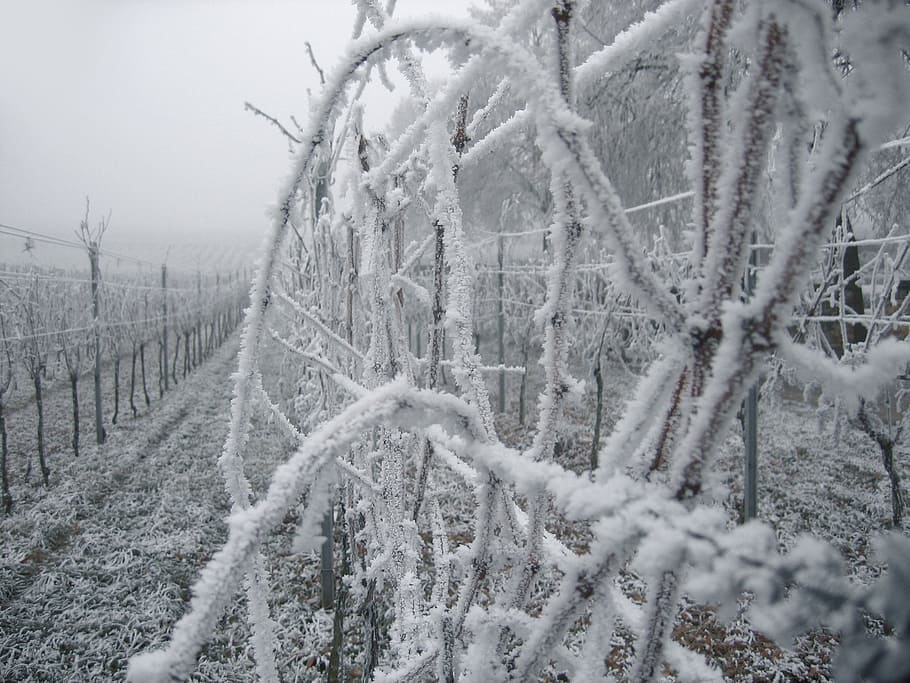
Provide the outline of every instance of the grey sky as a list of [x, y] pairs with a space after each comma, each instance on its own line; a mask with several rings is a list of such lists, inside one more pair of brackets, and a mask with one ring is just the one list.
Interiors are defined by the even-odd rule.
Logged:
[[[242, 109], [246, 99], [286, 122], [292, 113], [303, 123], [308, 110], [307, 88], [316, 94], [320, 84], [303, 45], [309, 40], [324, 70], [334, 67], [351, 34], [355, 10], [347, 0], [0, 0], [0, 222], [71, 239], [83, 212], [86, 194], [91, 197], [94, 218], [112, 210], [111, 225], [104, 242], [110, 249], [158, 260], [169, 243], [184, 257], [212, 248], [219, 255], [235, 245], [248, 253], [267, 225], [266, 214], [290, 165], [287, 146], [277, 130]], [[410, 16], [425, 8], [437, 11], [436, 3], [400, 0], [397, 15]], [[20, 244], [0, 236], [1, 261]], [[466, 2], [460, 0], [438, 10], [463, 15]], [[396, 94], [370, 104], [388, 112]]]

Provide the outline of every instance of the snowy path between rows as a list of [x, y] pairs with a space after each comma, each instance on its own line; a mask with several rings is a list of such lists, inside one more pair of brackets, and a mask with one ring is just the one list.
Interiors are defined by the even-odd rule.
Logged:
[[[226, 432], [237, 346], [236, 339], [228, 342], [145, 417], [124, 420], [105, 445], [87, 447], [80, 459], [60, 457], [55, 464], [56, 483], [0, 522], [0, 682], [124, 680], [127, 657], [162, 642], [183, 611], [199, 569], [224, 540], [229, 503], [217, 464]], [[200, 674], [193, 680], [248, 680], [251, 674], [239, 604], [238, 613], [227, 615], [229, 625], [200, 664]], [[258, 444], [258, 456], [277, 455], [279, 448]], [[213, 659], [232, 659], [236, 662], [222, 666]], [[236, 651], [225, 657], [224, 647]]]

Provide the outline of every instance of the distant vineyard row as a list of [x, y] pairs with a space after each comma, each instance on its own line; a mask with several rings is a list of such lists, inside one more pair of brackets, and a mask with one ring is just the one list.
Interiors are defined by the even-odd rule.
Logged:
[[[137, 403], [151, 404], [150, 392], [162, 397], [169, 387], [201, 363], [237, 326], [247, 296], [242, 274], [172, 274], [163, 265], [159, 275], [103, 279], [97, 256], [89, 250], [92, 268], [89, 273], [43, 269], [0, 266], [0, 413], [2, 504], [7, 513], [12, 507], [7, 424], [11, 403], [18, 405], [33, 402], [37, 417], [37, 456], [43, 483], [49, 485], [49, 469], [46, 456], [44, 404], [47, 383], [67, 382], [72, 396], [72, 450], [77, 457], [80, 449], [78, 384], [91, 371], [94, 382], [95, 439], [100, 445], [105, 439], [105, 416], [115, 425], [121, 413], [121, 392], [127, 395], [132, 416], [138, 415]], [[103, 364], [112, 371], [113, 405], [104, 406], [101, 380]], [[157, 363], [157, 389], [148, 385], [147, 364]], [[129, 379], [121, 381], [121, 364], [129, 361]], [[30, 477], [33, 456], [30, 452], [25, 476]]]

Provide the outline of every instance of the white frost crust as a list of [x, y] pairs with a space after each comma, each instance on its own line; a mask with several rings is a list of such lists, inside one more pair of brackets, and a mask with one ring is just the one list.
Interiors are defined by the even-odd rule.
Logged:
[[820, 352], [792, 342], [788, 335], [780, 334], [777, 341], [778, 351], [783, 358], [795, 366], [799, 375], [805, 380], [820, 383], [824, 395], [842, 400], [847, 410], [853, 412], [857, 411], [861, 399], [873, 400], [882, 388], [905, 370], [910, 360], [910, 342], [892, 338], [884, 339], [863, 354], [858, 363], [851, 365], [839, 363]]
[[687, 17], [695, 13], [701, 4], [702, 0], [669, 0], [654, 10], [646, 12], [641, 20], [632, 24], [614, 38], [613, 42], [590, 55], [585, 62], [575, 67], [575, 84], [579, 92], [588, 89], [601, 77], [620, 68], [628, 61], [634, 58], [643, 50], [656, 44], [663, 33], [684, 22]]

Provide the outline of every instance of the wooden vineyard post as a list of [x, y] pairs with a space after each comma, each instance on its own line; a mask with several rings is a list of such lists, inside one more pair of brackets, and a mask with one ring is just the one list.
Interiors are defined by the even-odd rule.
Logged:
[[106, 437], [103, 422], [101, 375], [101, 365], [102, 361], [100, 332], [100, 293], [99, 244], [97, 240], [90, 242], [88, 248], [91, 271], [91, 283], [93, 318], [93, 332], [95, 353], [93, 374], [94, 386], [95, 426], [97, 444], [104, 444]]
[[[335, 598], [334, 549], [334, 501], [325, 511], [321, 524], [321, 533], [324, 538], [320, 551], [321, 605], [325, 611], [334, 608]], [[314, 233], [320, 217], [324, 201], [328, 200], [327, 176], [329, 167], [329, 159], [324, 158], [316, 168], [316, 181], [313, 199], [313, 223]]]
[[0, 360], [0, 506], [6, 515], [12, 512], [13, 501], [10, 489], [10, 483], [8, 469], [8, 457], [9, 453], [7, 432], [4, 409], [10, 393], [14, 389], [13, 380], [14, 376], [13, 359], [11, 346], [4, 317], [0, 314], [0, 344], [2, 348], [3, 356]]
[[166, 264], [162, 264], [161, 269], [162, 310], [162, 337], [161, 346], [163, 374], [164, 391], [169, 390], [168, 371], [168, 329], [167, 322], [168, 318], [167, 295], [167, 269]]
[[744, 508], [743, 521], [747, 522], [757, 517], [757, 427], [758, 405], [758, 387], [756, 383], [749, 389], [745, 404], [745, 416], [744, 420], [745, 432]]
[[[749, 388], [744, 404], [744, 420], [743, 425], [745, 454], [744, 475], [743, 521], [747, 522], [757, 517], [757, 430], [758, 408], [758, 381]], [[757, 261], [756, 257], [757, 251], [753, 248], [750, 254], [745, 281], [747, 296], [751, 297], [755, 285]], [[753, 230], [751, 243], [755, 244], [755, 234]]]
[[498, 237], [497, 258], [498, 267], [497, 276], [498, 298], [497, 306], [498, 340], [498, 360], [500, 367], [498, 381], [498, 410], [501, 415], [505, 412], [505, 347], [504, 343], [505, 323], [503, 295], [504, 297], [504, 243], [502, 234], [503, 228], [502, 220], [500, 220], [500, 233]]
[[325, 610], [333, 609], [335, 601], [333, 543], [334, 537], [334, 527], [333, 506], [329, 506], [321, 521], [321, 533], [324, 538], [320, 551], [321, 608]]
[[[146, 337], [145, 332], [143, 329], [139, 344], [141, 375], [143, 394], [146, 406], [150, 407], [150, 399], [147, 387], [147, 382], [145, 356], [145, 351]], [[148, 291], [144, 292], [143, 317], [146, 321], [149, 317], [148, 308]]]
[[104, 443], [106, 436], [103, 424], [103, 411], [101, 389], [101, 365], [102, 361], [101, 346], [100, 301], [100, 273], [99, 260], [101, 240], [109, 224], [110, 216], [101, 219], [96, 229], [90, 228], [89, 221], [90, 206], [88, 198], [86, 198], [85, 216], [80, 223], [78, 237], [88, 253], [91, 271], [92, 323], [93, 344], [95, 357], [93, 373], [94, 387], [95, 421], [96, 441], [99, 445]]

